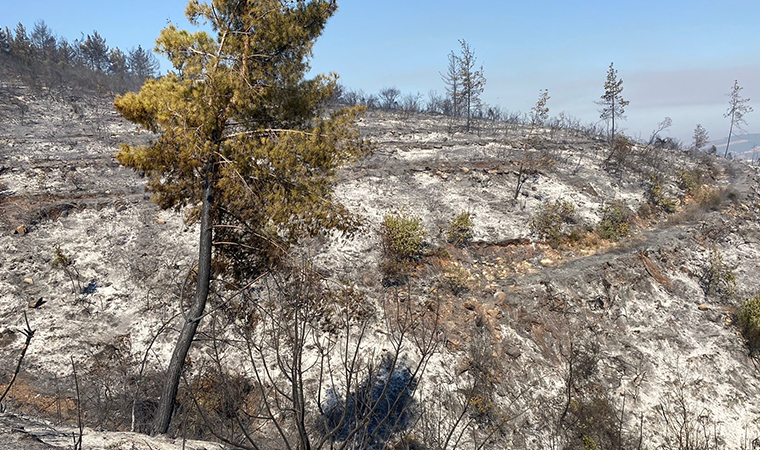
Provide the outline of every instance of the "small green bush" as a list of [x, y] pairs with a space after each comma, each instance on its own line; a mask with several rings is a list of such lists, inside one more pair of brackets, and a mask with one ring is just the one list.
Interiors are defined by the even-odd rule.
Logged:
[[60, 268], [66, 275], [69, 279], [72, 285], [72, 292], [77, 293], [82, 293], [82, 288], [80, 280], [80, 275], [78, 270], [76, 267], [73, 259], [64, 253], [60, 246], [55, 246], [55, 257], [51, 263], [51, 266], [55, 268]]
[[719, 208], [724, 199], [721, 190], [716, 188], [714, 189], [706, 186], [694, 192], [693, 197], [694, 201], [703, 209], [707, 211], [716, 210]]
[[567, 228], [568, 225], [576, 222], [575, 213], [575, 205], [571, 202], [562, 200], [558, 200], [553, 203], [545, 203], [539, 213], [531, 220], [530, 225], [531, 231], [535, 233], [543, 240], [553, 247], [555, 247], [562, 243], [569, 235]]
[[743, 334], [748, 341], [751, 350], [755, 351], [760, 349], [760, 294], [758, 296], [745, 300], [738, 312], [738, 317], [739, 325]]
[[650, 216], [653, 211], [663, 211], [670, 214], [676, 212], [680, 204], [679, 199], [668, 197], [663, 193], [661, 177], [657, 174], [651, 172], [650, 177], [650, 185], [647, 194], [647, 203], [652, 209], [648, 212]]
[[472, 219], [474, 215], [467, 211], [463, 211], [451, 220], [447, 234], [447, 241], [459, 247], [464, 246], [472, 240], [473, 234], [473, 229], [474, 225]]
[[739, 194], [732, 188], [711, 188], [703, 185], [693, 196], [694, 201], [703, 209], [707, 211], [718, 211], [726, 200], [737, 203]]
[[702, 275], [700, 279], [700, 284], [706, 296], [710, 296], [717, 295], [724, 298], [732, 296], [735, 292], [736, 279], [732, 269], [726, 265], [716, 247], [713, 246], [710, 251], [710, 256], [707, 264], [704, 268]]
[[409, 215], [402, 211], [385, 215], [382, 227], [382, 235], [384, 250], [387, 257], [398, 260], [411, 261], [417, 260], [422, 256], [423, 248], [423, 240], [427, 233], [422, 224], [421, 218]]
[[704, 175], [701, 169], [696, 169], [689, 171], [682, 169], [678, 169], [677, 174], [679, 187], [683, 190], [685, 195], [694, 196], [702, 187]]
[[602, 218], [596, 228], [596, 232], [601, 238], [616, 241], [628, 235], [630, 230], [630, 224], [632, 217], [631, 211], [621, 202], [616, 202], [604, 207], [602, 211]]
[[442, 281], [444, 285], [450, 289], [453, 294], [457, 296], [464, 292], [468, 291], [471, 287], [471, 283], [470, 281], [471, 275], [470, 271], [466, 269], [460, 264], [456, 263], [445, 265], [442, 275]]

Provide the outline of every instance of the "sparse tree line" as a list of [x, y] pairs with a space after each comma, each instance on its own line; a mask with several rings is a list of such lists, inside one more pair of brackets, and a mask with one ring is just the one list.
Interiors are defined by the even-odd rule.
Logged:
[[464, 118], [467, 133], [471, 131], [473, 119], [489, 119], [493, 121], [510, 120], [517, 122], [521, 119], [520, 114], [513, 116], [497, 107], [489, 106], [480, 99], [486, 83], [483, 66], [477, 66], [477, 59], [471, 46], [464, 40], [458, 40], [461, 48], [459, 54], [452, 51], [448, 56], [448, 64], [446, 72], [440, 75], [447, 91], [444, 96], [433, 90], [429, 91], [426, 101], [420, 92], [404, 94], [396, 87], [384, 87], [376, 94], [367, 94], [360, 90], [356, 91], [343, 87], [336, 93], [336, 101], [348, 104], [361, 104], [371, 108], [387, 110], [400, 110], [408, 112], [423, 112], [446, 115], [455, 118]]
[[[424, 113], [445, 116], [449, 118], [466, 120], [466, 115], [460, 111], [455, 113], [451, 98], [431, 89], [426, 96], [420, 93], [404, 93], [396, 87], [384, 87], [376, 94], [352, 89], [339, 84], [334, 101], [339, 104], [351, 105], [358, 104], [374, 110], [397, 111], [403, 114]], [[470, 132], [480, 132], [484, 129], [493, 130], [498, 126], [503, 128], [508, 134], [524, 126], [531, 126], [532, 120], [530, 113], [509, 110], [497, 105], [491, 105], [479, 100], [470, 113]], [[597, 136], [603, 133], [603, 127], [598, 123], [585, 123], [580, 119], [565, 112], [560, 112], [557, 116], [548, 118], [540, 125], [547, 127], [552, 137], [561, 132], [579, 136]], [[455, 122], [448, 126], [450, 130], [455, 131]], [[462, 128], [466, 132], [466, 121]]]
[[[536, 123], [534, 113], [526, 114], [506, 110], [497, 105], [489, 105], [480, 99], [486, 82], [482, 65], [478, 67], [473, 49], [465, 40], [460, 40], [461, 53], [450, 52], [447, 58], [446, 71], [440, 74], [446, 90], [444, 95], [430, 89], [426, 99], [420, 92], [403, 94], [397, 87], [384, 87], [376, 94], [339, 86], [335, 94], [335, 99], [338, 103], [363, 105], [371, 109], [396, 110], [412, 113], [423, 112], [465, 119], [465, 131], [472, 131], [474, 119], [528, 126], [531, 135], [537, 126], [545, 126], [554, 132], [558, 130], [571, 130], [590, 136], [608, 136], [611, 150], [607, 158], [608, 163], [620, 148], [633, 141], [656, 148], [683, 149], [685, 145], [674, 137], [662, 137], [662, 133], [672, 126], [672, 119], [666, 116], [655, 128], [648, 139], [627, 137], [622, 134], [620, 122], [626, 119], [625, 109], [631, 102], [622, 98], [623, 82], [612, 62], [609, 67], [604, 85], [604, 92], [596, 103], [600, 108], [600, 122], [585, 124], [563, 112], [555, 118], [544, 117], [540, 123]], [[742, 88], [736, 79], [729, 93], [729, 106], [723, 117], [730, 119], [729, 132], [724, 157], [729, 157], [729, 148], [734, 130], [744, 130], [740, 127], [747, 124], [744, 116], [754, 110], [749, 104], [750, 99], [741, 97]], [[695, 127], [692, 144], [687, 148], [696, 151], [703, 150], [713, 154], [718, 153], [716, 148], [705, 148], [709, 141], [708, 132], [699, 124]]]
[[[608, 160], [612, 158], [616, 151], [627, 138], [623, 138], [621, 142], [616, 139], [616, 129], [619, 130], [619, 121], [625, 119], [625, 108], [631, 103], [622, 97], [623, 87], [623, 80], [619, 78], [613, 62], [611, 63], [608, 70], [603, 94], [597, 104], [601, 106], [599, 118], [609, 124], [609, 134], [612, 150], [608, 156]], [[729, 105], [724, 117], [730, 119], [730, 125], [726, 147], [723, 157], [728, 159], [731, 139], [735, 129], [743, 131], [741, 126], [748, 124], [743, 116], [754, 111], [749, 104], [750, 99], [741, 97], [742, 88], [736, 79], [727, 96], [729, 100]], [[671, 117], [666, 117], [663, 121], [659, 123], [647, 141], [636, 139], [656, 148], [682, 149], [682, 143], [671, 137], [661, 138], [660, 134], [672, 125]], [[712, 154], [717, 154], [716, 146], [704, 149], [709, 142], [709, 136], [707, 131], [701, 124], [697, 124], [694, 131], [692, 145], [688, 148], [695, 151], [705, 150]]]
[[117, 47], [109, 47], [105, 39], [96, 31], [71, 41], [64, 37], [56, 36], [43, 20], [36, 21], [30, 33], [22, 23], [18, 23], [12, 31], [9, 27], [0, 28], [0, 66], [7, 75], [15, 75], [23, 77], [34, 85], [52, 87], [76, 86], [94, 91], [121, 92], [138, 89], [146, 79], [158, 75], [159, 62], [152, 52], [139, 46], [125, 51]]

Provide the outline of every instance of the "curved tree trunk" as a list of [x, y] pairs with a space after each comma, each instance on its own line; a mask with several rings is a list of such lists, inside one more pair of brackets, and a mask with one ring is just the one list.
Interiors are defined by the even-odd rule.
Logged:
[[212, 159], [207, 165], [204, 184], [199, 249], [198, 269], [196, 290], [192, 307], [187, 316], [174, 350], [166, 374], [158, 409], [155, 418], [153, 430], [153, 434], [163, 434], [167, 432], [171, 419], [179, 383], [185, 360], [204, 311], [210, 287], [212, 239], [213, 170], [215, 161]]
[[727, 143], [726, 149], [724, 154], [724, 158], [727, 158], [728, 153], [731, 140], [733, 127], [734, 121], [734, 116], [732, 113], [732, 118]]

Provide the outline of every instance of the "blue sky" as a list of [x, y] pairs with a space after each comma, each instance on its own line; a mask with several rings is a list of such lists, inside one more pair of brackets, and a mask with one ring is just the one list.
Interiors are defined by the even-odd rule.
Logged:
[[[464, 39], [471, 44], [488, 80], [482, 100], [510, 110], [527, 111], [535, 101], [541, 88], [549, 88], [551, 115], [564, 111], [587, 122], [599, 120], [595, 101], [600, 97], [607, 67], [613, 60], [624, 83], [624, 97], [631, 102], [627, 110], [628, 120], [622, 124], [628, 134], [647, 136], [666, 115], [674, 119], [670, 134], [688, 142], [697, 122], [705, 126], [714, 140], [726, 136], [729, 122], [723, 118], [729, 89], [736, 78], [758, 111], [747, 116], [747, 131], [760, 131], [760, 0], [575, 0], [492, 1], [480, 0], [339, 0], [339, 9], [314, 49], [313, 72], [337, 72], [346, 86], [374, 93], [384, 86], [396, 86], [404, 92], [444, 91], [439, 73], [445, 69], [447, 53], [458, 48], [458, 39]], [[25, 2], [1, 0], [2, 25], [12, 26], [21, 20], [29, 29], [36, 20], [43, 19], [60, 35], [73, 39], [96, 28], [110, 45], [128, 48], [140, 44], [150, 49], [159, 31], [169, 20], [184, 28], [184, 0], [91, 1], [30, 0]]]

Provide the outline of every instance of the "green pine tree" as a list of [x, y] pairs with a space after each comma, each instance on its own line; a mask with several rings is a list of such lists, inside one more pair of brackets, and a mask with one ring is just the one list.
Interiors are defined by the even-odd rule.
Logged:
[[335, 75], [305, 79], [311, 48], [337, 7], [334, 0], [260, 1], [216, 0], [211, 4], [189, 1], [185, 14], [194, 26], [207, 21], [214, 34], [184, 31], [170, 25], [162, 31], [155, 47], [171, 61], [174, 70], [157, 79], [148, 79], [138, 94], [130, 93], [115, 99], [117, 112], [157, 135], [148, 146], [134, 147], [123, 144], [117, 157], [121, 163], [145, 174], [154, 200], [163, 208], [188, 209], [188, 221], [200, 221], [199, 257], [195, 297], [169, 365], [153, 432], [167, 432], [182, 366], [204, 310], [213, 276], [247, 283], [269, 270], [290, 244], [307, 235], [315, 235], [326, 229], [351, 231], [357, 223], [333, 197], [332, 188], [338, 168], [368, 153], [369, 145], [361, 139], [354, 122], [360, 108], [342, 109], [326, 117], [320, 106], [331, 97], [337, 84]]
[[625, 108], [630, 102], [623, 99], [622, 95], [623, 89], [623, 80], [618, 78], [617, 71], [614, 67], [614, 63], [611, 63], [608, 69], [607, 76], [604, 86], [604, 92], [597, 104], [601, 106], [600, 114], [600, 118], [611, 122], [610, 140], [613, 150], [608, 157], [607, 160], [611, 158], [614, 152], [616, 128], [616, 123], [625, 118]]

